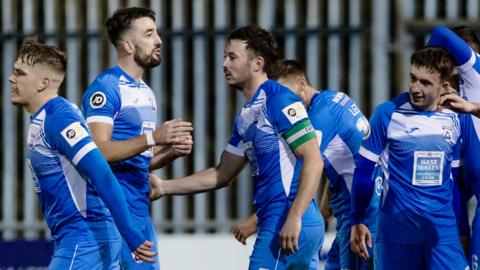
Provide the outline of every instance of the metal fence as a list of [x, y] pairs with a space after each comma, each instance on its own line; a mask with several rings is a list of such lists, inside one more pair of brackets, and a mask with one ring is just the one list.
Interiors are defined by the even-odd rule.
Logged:
[[[15, 57], [17, 47], [25, 36], [36, 35], [42, 40], [66, 50], [69, 56], [68, 73], [60, 93], [78, 104], [84, 90], [98, 73], [115, 63], [115, 53], [102, 31], [102, 22], [120, 6], [147, 6], [156, 11], [158, 25], [163, 42], [161, 66], [146, 73], [146, 80], [156, 93], [159, 107], [159, 119], [165, 120], [180, 117], [194, 122], [194, 150], [191, 156], [174, 162], [172, 166], [158, 172], [163, 177], [179, 177], [216, 164], [230, 134], [231, 123], [234, 114], [244, 102], [243, 96], [226, 85], [221, 68], [225, 37], [234, 28], [249, 24], [258, 24], [272, 31], [278, 39], [283, 57], [297, 59], [306, 65], [312, 84], [322, 89], [328, 88], [347, 92], [368, 115], [373, 107], [405, 89], [410, 53], [425, 42], [425, 36], [433, 24], [460, 21], [473, 25], [479, 14], [479, 0], [391, 0], [173, 0], [128, 1], [110, 0], [1, 0], [1, 59], [0, 76], [3, 83], [1, 110], [2, 135], [0, 144], [2, 181], [1, 189], [0, 226], [3, 238], [7, 240], [17, 238], [34, 239], [48, 235], [31, 182], [31, 176], [24, 162], [26, 134], [29, 118], [24, 112], [10, 104], [8, 80]], [[252, 213], [252, 181], [246, 169], [229, 188], [193, 196], [164, 198], [152, 204], [152, 216], [158, 230], [176, 233], [228, 232], [233, 222]]]

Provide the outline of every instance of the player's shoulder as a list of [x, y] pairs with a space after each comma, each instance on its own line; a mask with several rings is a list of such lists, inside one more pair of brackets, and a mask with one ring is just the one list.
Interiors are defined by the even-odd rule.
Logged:
[[57, 130], [62, 127], [74, 122], [78, 122], [83, 123], [85, 122], [77, 106], [69, 101], [62, 97], [58, 97], [49, 101], [44, 107], [45, 114], [44, 121], [44, 126], [46, 131]]
[[87, 89], [87, 90], [85, 94], [94, 93], [92, 92], [100, 90], [107, 91], [114, 91], [119, 88], [119, 84], [121, 80], [122, 74], [120, 70], [119, 71], [119, 67], [115, 66], [108, 69], [99, 74]]
[[410, 97], [408, 92], [404, 92], [390, 100], [383, 103], [382, 103], [376, 107], [375, 112], [380, 113], [392, 113], [395, 111], [404, 111], [406, 112], [415, 110], [411, 104], [410, 103]]
[[260, 89], [264, 91], [267, 99], [276, 99], [288, 97], [296, 99], [300, 98], [291, 90], [287, 87], [275, 81], [271, 80], [268, 80], [260, 86]]

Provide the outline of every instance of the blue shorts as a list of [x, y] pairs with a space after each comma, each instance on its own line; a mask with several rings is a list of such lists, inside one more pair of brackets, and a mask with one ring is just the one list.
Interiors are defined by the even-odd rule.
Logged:
[[82, 241], [73, 244], [55, 243], [53, 256], [48, 268], [50, 270], [62, 270], [66, 269], [83, 270], [120, 269], [119, 261], [120, 257], [121, 241], [120, 239], [110, 242]]
[[[121, 269], [127, 269], [125, 270], [136, 269], [152, 269], [159, 270], [160, 268], [159, 258], [158, 255], [155, 259], [155, 263], [151, 263], [145, 262], [141, 260], [137, 260], [125, 241], [122, 239], [121, 257], [120, 261]], [[132, 213], [132, 219], [134, 223], [136, 228], [140, 229], [140, 232], [145, 236], [147, 240], [153, 242], [154, 244], [152, 251], [158, 251], [157, 240], [156, 233], [149, 216], [143, 217], [136, 216]]]
[[461, 244], [458, 242], [453, 244], [435, 245], [422, 245], [404, 244], [382, 243], [376, 243], [374, 247], [375, 251], [375, 269], [408, 269], [414, 270], [418, 269], [445, 270], [464, 270], [469, 269], [464, 254]]
[[286, 256], [280, 248], [279, 243], [279, 232], [264, 231], [260, 230], [258, 233], [252, 254], [250, 258], [249, 270], [260, 270], [258, 269], [273, 270], [291, 269], [302, 270], [308, 270], [310, 266], [313, 256], [317, 256], [319, 249], [320, 249], [324, 239], [324, 224], [309, 226], [302, 227], [299, 238], [299, 250], [293, 254]]
[[338, 270], [342, 269], [361, 270], [373, 269], [373, 249], [371, 248], [368, 249], [369, 255], [369, 260], [364, 260], [360, 258], [356, 254], [351, 251], [350, 246], [350, 236], [344, 235], [337, 235], [328, 254], [327, 261], [326, 260], [325, 270]]

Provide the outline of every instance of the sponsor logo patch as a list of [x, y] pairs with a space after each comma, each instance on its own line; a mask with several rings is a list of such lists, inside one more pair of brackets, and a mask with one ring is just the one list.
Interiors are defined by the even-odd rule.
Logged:
[[72, 147], [84, 138], [88, 136], [88, 132], [86, 130], [80, 123], [81, 122], [74, 122], [68, 126], [63, 130], [61, 132], [62, 137], [66, 140], [71, 147]]
[[437, 186], [442, 185], [443, 175], [444, 152], [438, 151], [415, 151], [414, 156], [414, 168], [413, 175], [412, 184], [416, 186]]
[[91, 95], [90, 100], [90, 104], [92, 108], [100, 108], [104, 106], [106, 102], [106, 98], [105, 94], [99, 91], [96, 92]]
[[306, 111], [305, 108], [301, 102], [296, 102], [294, 103], [289, 105], [282, 109], [282, 112], [287, 118], [292, 125], [303, 119], [307, 118], [308, 116]]

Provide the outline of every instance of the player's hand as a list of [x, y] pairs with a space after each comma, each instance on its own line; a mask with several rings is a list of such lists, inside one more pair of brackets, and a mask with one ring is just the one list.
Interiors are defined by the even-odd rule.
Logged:
[[161, 187], [162, 184], [161, 184], [164, 180], [161, 179], [152, 173], [149, 174], [149, 180], [150, 186], [149, 197], [151, 201], [156, 200], [160, 198], [165, 195], [164, 192]]
[[368, 259], [369, 257], [367, 246], [367, 244], [370, 249], [372, 246], [372, 241], [370, 232], [368, 228], [363, 224], [359, 224], [352, 226], [351, 231], [350, 244], [351, 250], [364, 260]]
[[449, 109], [456, 112], [461, 113], [470, 113], [474, 111], [476, 106], [472, 103], [465, 100], [461, 97], [454, 93], [448, 93], [443, 95], [442, 95], [439, 102], [439, 109]]
[[233, 233], [235, 238], [244, 245], [246, 245], [246, 239], [255, 233], [256, 233], [257, 229], [256, 221], [256, 217], [257, 216], [253, 215], [252, 216], [238, 223], [233, 229]]
[[172, 144], [172, 148], [173, 154], [177, 157], [185, 156], [190, 154], [193, 148], [193, 140], [191, 135], [189, 135], [185, 137], [180, 141], [176, 143]]
[[155, 262], [155, 258], [151, 258], [155, 256], [159, 253], [151, 250], [153, 246], [153, 243], [149, 241], [145, 241], [145, 242], [133, 251], [134, 254], [137, 258], [146, 262], [153, 263]]
[[299, 250], [299, 246], [298, 242], [299, 236], [301, 229], [302, 223], [301, 218], [288, 216], [280, 233], [280, 246], [281, 248], [287, 256], [290, 255]]
[[186, 137], [191, 136], [190, 132], [193, 130], [192, 123], [184, 121], [180, 119], [175, 119], [164, 122], [161, 127], [153, 131], [152, 135], [156, 144], [166, 144], [177, 143], [183, 141]]

